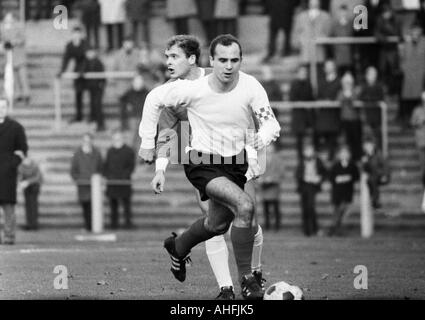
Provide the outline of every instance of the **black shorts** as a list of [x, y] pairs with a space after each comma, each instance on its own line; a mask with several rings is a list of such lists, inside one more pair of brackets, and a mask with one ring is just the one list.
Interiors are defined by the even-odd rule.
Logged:
[[200, 192], [201, 200], [205, 201], [209, 199], [206, 193], [205, 188], [210, 181], [218, 177], [225, 177], [239, 186], [244, 191], [244, 186], [247, 180], [245, 175], [248, 169], [248, 164], [245, 150], [238, 155], [231, 157], [222, 157], [218, 155], [204, 154], [194, 150], [189, 151], [189, 164], [184, 164], [184, 169], [186, 176], [193, 186]]

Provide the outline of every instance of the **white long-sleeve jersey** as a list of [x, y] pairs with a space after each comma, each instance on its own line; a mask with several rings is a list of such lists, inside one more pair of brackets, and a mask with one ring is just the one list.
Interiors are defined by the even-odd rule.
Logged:
[[161, 108], [182, 106], [188, 108], [188, 117], [192, 130], [192, 148], [198, 151], [211, 154], [218, 154], [224, 157], [230, 157], [238, 154], [244, 149], [247, 142], [246, 138], [249, 132], [253, 112], [259, 123], [258, 135], [266, 146], [278, 138], [280, 133], [280, 126], [273, 113], [266, 92], [260, 83], [253, 77], [239, 71], [239, 81], [234, 89], [225, 93], [218, 93], [212, 90], [208, 82], [210, 75], [196, 80], [179, 80], [162, 85], [152, 90], [147, 96], [143, 110], [143, 114], [139, 129], [139, 134], [142, 140], [141, 148], [148, 149], [154, 148], [156, 131]]

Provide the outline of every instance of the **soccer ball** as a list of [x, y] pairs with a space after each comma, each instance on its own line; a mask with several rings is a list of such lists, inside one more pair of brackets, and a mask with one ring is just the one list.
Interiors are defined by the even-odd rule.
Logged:
[[281, 281], [270, 286], [265, 292], [263, 300], [304, 300], [303, 292], [302, 291], [299, 287], [292, 285], [289, 284], [283, 281]]

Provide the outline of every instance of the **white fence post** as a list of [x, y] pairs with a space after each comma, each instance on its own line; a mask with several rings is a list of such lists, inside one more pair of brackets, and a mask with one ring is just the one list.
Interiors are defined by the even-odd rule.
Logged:
[[371, 205], [371, 201], [369, 192], [369, 188], [367, 182], [367, 174], [363, 172], [361, 173], [360, 188], [360, 207], [361, 211], [360, 214], [361, 236], [364, 238], [370, 238], [373, 234], [374, 225], [373, 212]]
[[61, 98], [61, 81], [59, 78], [55, 78], [54, 83], [54, 110], [55, 118], [54, 123], [55, 129], [56, 131], [60, 131], [62, 123], [62, 119]]
[[91, 182], [92, 216], [92, 233], [102, 233], [104, 225], [103, 224], [103, 207], [102, 176], [99, 174], [94, 174], [91, 178]]

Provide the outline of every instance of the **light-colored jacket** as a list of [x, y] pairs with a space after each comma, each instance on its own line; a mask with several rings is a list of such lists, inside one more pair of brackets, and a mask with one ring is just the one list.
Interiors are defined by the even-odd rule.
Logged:
[[166, 7], [166, 14], [168, 19], [182, 18], [189, 17], [197, 15], [197, 9], [196, 4], [194, 0], [167, 0]]
[[228, 19], [237, 18], [239, 14], [239, 0], [216, 0], [215, 10], [214, 17], [218, 19]]
[[109, 24], [124, 23], [126, 20], [126, 15], [125, 4], [126, 0], [99, 0], [100, 5], [101, 9], [101, 22], [104, 24]]
[[301, 11], [296, 18], [292, 37], [293, 47], [300, 49], [301, 59], [303, 63], [308, 63], [315, 52], [316, 52], [316, 62], [323, 62], [325, 59], [325, 49], [322, 45], [315, 48], [314, 40], [321, 37], [329, 37], [331, 33], [332, 20], [330, 16], [327, 12], [320, 10], [318, 16], [313, 19], [310, 18], [309, 10]]
[[3, 22], [0, 26], [0, 40], [2, 48], [1, 51], [3, 51], [3, 46], [5, 42], [10, 42], [13, 46], [13, 63], [14, 67], [18, 67], [22, 65], [26, 64], [26, 60], [25, 37], [25, 29], [23, 25], [19, 22], [15, 22], [11, 28], [6, 28]]
[[412, 115], [411, 122], [411, 124], [414, 128], [415, 132], [416, 144], [418, 148], [424, 148], [425, 146], [425, 108], [422, 106], [418, 106], [414, 111]]
[[401, 53], [401, 67], [403, 71], [404, 75], [403, 85], [402, 92], [402, 98], [407, 99], [419, 99], [421, 95], [425, 78], [425, 37], [421, 37], [417, 44], [415, 46], [410, 40], [405, 42], [403, 49]]

